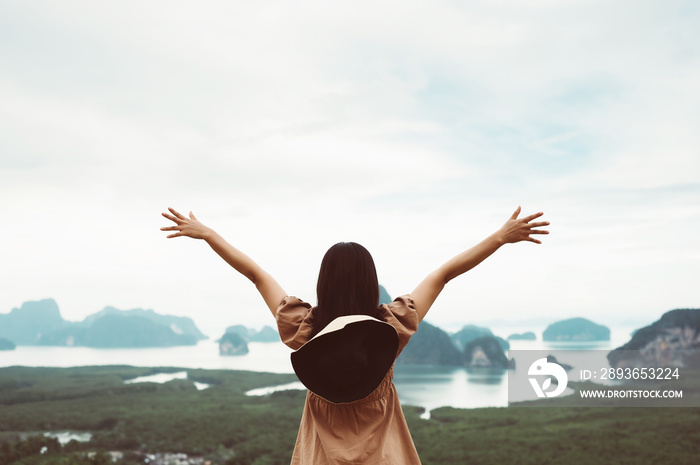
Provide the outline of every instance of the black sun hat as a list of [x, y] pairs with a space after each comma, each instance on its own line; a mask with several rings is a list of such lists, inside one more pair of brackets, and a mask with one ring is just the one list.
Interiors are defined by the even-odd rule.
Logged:
[[291, 354], [292, 365], [300, 381], [312, 392], [334, 403], [347, 403], [362, 399], [372, 393], [380, 384], [391, 367], [396, 357], [399, 341], [397, 332], [390, 324], [367, 315], [347, 315], [336, 318], [315, 336], [300, 348]]

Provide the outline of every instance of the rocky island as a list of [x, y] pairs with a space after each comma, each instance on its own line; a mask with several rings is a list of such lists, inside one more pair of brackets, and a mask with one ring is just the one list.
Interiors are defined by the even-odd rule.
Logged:
[[45, 299], [41, 300], [24, 302], [19, 308], [14, 308], [7, 314], [0, 314], [0, 337], [13, 341], [16, 345], [34, 345], [38, 343], [42, 334], [46, 334], [64, 327], [65, 322], [61, 316], [58, 306], [53, 299]]
[[57, 304], [52, 298], [43, 300], [24, 302], [20, 308], [15, 308], [8, 314], [0, 314], [0, 338], [6, 338], [20, 345], [80, 346], [104, 348], [120, 348], [165, 347], [196, 344], [199, 340], [206, 339], [190, 318], [155, 313], [153, 310], [133, 309], [124, 311], [109, 306], [79, 322], [68, 321], [63, 319]]
[[676, 309], [663, 314], [659, 320], [648, 326], [636, 331], [630, 341], [609, 353], [607, 357], [611, 367], [616, 368], [677, 367], [700, 368], [700, 356], [697, 351], [700, 347], [700, 309]]
[[416, 332], [411, 338], [406, 346], [396, 361], [397, 364], [420, 364], [443, 365], [460, 366], [463, 362], [463, 357], [461, 351], [457, 350], [447, 333], [441, 329], [428, 323], [425, 320], [420, 323]]
[[233, 325], [226, 328], [224, 335], [218, 340], [219, 344], [219, 351], [220, 355], [231, 356], [245, 355], [249, 352], [248, 343], [253, 342], [261, 342], [265, 343], [274, 342], [279, 342], [280, 338], [278, 332], [270, 326], [264, 326], [260, 331], [241, 325]]
[[535, 333], [531, 331], [527, 331], [529, 332], [520, 333], [516, 333], [512, 334], [507, 337], [507, 340], [531, 340], [533, 341], [537, 339]]
[[5, 350], [7, 351], [16, 349], [16, 345], [11, 341], [5, 338], [0, 338], [0, 350]]
[[508, 368], [508, 361], [498, 340], [492, 336], [484, 336], [470, 341], [465, 345], [464, 352], [464, 358], [465, 366], [469, 368], [485, 367], [488, 368], [500, 368], [504, 369]]
[[219, 341], [219, 354], [225, 356], [237, 356], [249, 354], [249, 350], [245, 340], [241, 335], [235, 332], [226, 332]]
[[484, 367], [507, 368], [508, 361], [504, 353], [502, 338], [494, 337], [490, 330], [470, 325], [466, 326], [459, 332], [451, 336], [441, 329], [428, 323], [424, 320], [420, 324], [417, 331], [412, 337], [397, 360], [397, 364], [421, 364], [472, 367]]
[[484, 337], [492, 337], [496, 339], [503, 351], [510, 349], [510, 344], [502, 338], [494, 335], [490, 329], [474, 325], [464, 325], [461, 330], [451, 335], [451, 338], [458, 350], [463, 351], [467, 343], [476, 339]]
[[585, 318], [572, 318], [553, 323], [548, 326], [543, 333], [543, 341], [558, 342], [579, 342], [610, 341], [610, 330], [605, 326], [597, 324]]
[[234, 333], [238, 335], [247, 342], [262, 342], [266, 343], [271, 342], [279, 342], [280, 338], [278, 332], [270, 326], [266, 325], [259, 331], [239, 324], [240, 325], [233, 325], [226, 328], [225, 334]]

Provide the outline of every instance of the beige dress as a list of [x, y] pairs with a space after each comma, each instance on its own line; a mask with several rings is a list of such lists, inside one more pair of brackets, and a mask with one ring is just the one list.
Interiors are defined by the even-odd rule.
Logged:
[[[386, 464], [419, 465], [420, 461], [403, 415], [393, 380], [393, 365], [379, 386], [369, 395], [363, 399], [349, 403], [336, 404], [308, 391], [291, 465], [315, 465]], [[318, 309], [295, 297], [285, 297], [277, 309], [276, 318], [281, 338], [284, 343], [295, 350], [308, 341], [313, 326], [314, 314]], [[397, 357], [417, 329], [418, 323], [416, 311], [410, 295], [399, 297], [392, 303], [379, 305], [378, 317], [396, 328], [399, 338]]]

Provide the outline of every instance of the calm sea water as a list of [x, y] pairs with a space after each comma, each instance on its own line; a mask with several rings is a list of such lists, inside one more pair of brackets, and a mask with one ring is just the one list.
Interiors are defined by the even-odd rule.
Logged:
[[[285, 373], [293, 373], [290, 358], [291, 350], [281, 343], [249, 343], [249, 354], [242, 356], [219, 356], [218, 344], [212, 341], [200, 341], [196, 346], [138, 349], [100, 349], [81, 347], [19, 346], [15, 351], [0, 351], [0, 367], [15, 366], [26, 366], [65, 367], [99, 365], [130, 365], [135, 366], [246, 370]], [[464, 408], [508, 406], [507, 372], [496, 370], [474, 372], [461, 368], [430, 366], [396, 365], [394, 380], [401, 402], [408, 405], [422, 406], [428, 411], [441, 406]], [[512, 350], [601, 349], [601, 363], [607, 363], [603, 351], [618, 347], [630, 339], [630, 329], [612, 329], [612, 338], [610, 342], [592, 344], [570, 343], [545, 343], [541, 341], [510, 341]], [[523, 331], [516, 329], [493, 332], [504, 335]]]

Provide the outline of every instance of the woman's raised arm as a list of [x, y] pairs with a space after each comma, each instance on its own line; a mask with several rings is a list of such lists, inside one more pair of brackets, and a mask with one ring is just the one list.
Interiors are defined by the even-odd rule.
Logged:
[[529, 236], [533, 234], [549, 234], [546, 230], [532, 229], [539, 227], [549, 225], [549, 222], [531, 222], [544, 214], [542, 212], [518, 219], [521, 210], [519, 206], [505, 224], [497, 231], [473, 247], [459, 254], [428, 275], [411, 294], [417, 311], [419, 322], [423, 319], [434, 302], [446, 284], [451, 280], [476, 266], [500, 248], [503, 244], [524, 241], [528, 241], [541, 244], [541, 241]]
[[191, 211], [188, 218], [169, 207], [170, 214], [162, 213], [164, 217], [174, 222], [176, 225], [160, 228], [164, 231], [178, 231], [166, 237], [171, 238], [183, 236], [205, 240], [217, 254], [235, 269], [254, 283], [274, 317], [277, 309], [281, 301], [287, 294], [271, 275], [265, 271], [249, 257], [230, 244], [212, 229], [199, 222]]

